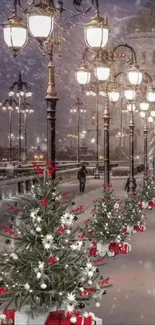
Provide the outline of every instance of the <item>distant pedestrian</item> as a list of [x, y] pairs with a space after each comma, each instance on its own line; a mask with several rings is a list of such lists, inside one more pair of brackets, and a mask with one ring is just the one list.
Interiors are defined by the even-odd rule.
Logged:
[[84, 192], [85, 190], [86, 177], [88, 173], [88, 171], [86, 169], [85, 165], [82, 165], [81, 169], [78, 171], [77, 177], [79, 181], [79, 186], [80, 192]]
[[[129, 176], [126, 182], [125, 189], [125, 190], [128, 194], [130, 190], [130, 178]], [[135, 192], [136, 188], [137, 187], [135, 177], [133, 180], [133, 192]]]

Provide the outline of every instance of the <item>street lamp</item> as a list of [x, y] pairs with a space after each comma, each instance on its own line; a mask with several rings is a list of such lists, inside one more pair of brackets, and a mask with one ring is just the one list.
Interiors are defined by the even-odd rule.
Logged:
[[[15, 0], [14, 2], [14, 6], [13, 15], [8, 19], [8, 23], [3, 24], [3, 34], [4, 40], [9, 49], [10, 49], [13, 51], [15, 57], [16, 56], [18, 51], [23, 48], [24, 48], [27, 43], [28, 39], [28, 32], [26, 26], [23, 21], [22, 18], [17, 15], [17, 7], [19, 2], [20, 4], [20, 0]], [[25, 9], [21, 7], [22, 11], [23, 10]]]
[[12, 158], [12, 112], [16, 110], [18, 106], [16, 100], [12, 99], [12, 97], [8, 96], [10, 97], [3, 102], [1, 106], [3, 111], [7, 111], [8, 109], [9, 115], [9, 161], [11, 164]]
[[96, 6], [96, 13], [95, 17], [92, 18], [91, 21], [84, 26], [84, 34], [86, 45], [91, 48], [104, 48], [106, 45], [108, 41], [109, 35], [109, 28], [107, 19], [100, 16], [99, 7], [99, 0], [95, 0]]
[[10, 97], [16, 96], [18, 99], [18, 104], [16, 108], [18, 112], [18, 155], [19, 167], [21, 164], [21, 160], [22, 160], [21, 156], [22, 150], [21, 134], [22, 112], [22, 105], [26, 98], [29, 97], [29, 99], [32, 95], [30, 87], [27, 82], [23, 81], [22, 78], [21, 71], [19, 74], [18, 81], [14, 82], [12, 86], [10, 87], [9, 94]]
[[81, 114], [88, 112], [86, 110], [86, 109], [83, 104], [78, 97], [77, 100], [75, 104], [71, 110], [69, 111], [72, 113], [76, 113], [77, 115], [77, 141], [78, 139], [77, 148], [77, 161], [79, 164], [80, 160], [80, 118]]

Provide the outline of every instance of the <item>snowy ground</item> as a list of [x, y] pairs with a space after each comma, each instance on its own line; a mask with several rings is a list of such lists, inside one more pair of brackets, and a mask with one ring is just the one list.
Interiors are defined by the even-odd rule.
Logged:
[[[105, 260], [106, 264], [100, 267], [100, 273], [104, 275], [104, 277], [110, 277], [110, 282], [114, 287], [107, 289], [107, 294], [103, 297], [100, 307], [91, 306], [86, 310], [91, 310], [99, 317], [103, 319], [103, 325], [118, 324], [140, 324], [155, 325], [155, 210], [146, 212], [147, 218], [147, 228], [146, 232], [133, 235], [131, 239], [132, 251], [129, 255], [125, 256], [121, 255], [114, 258], [106, 258]], [[82, 194], [78, 193], [78, 183], [61, 184], [61, 191], [67, 193], [68, 198], [76, 203], [76, 206], [84, 205], [85, 209], [83, 213], [79, 217], [79, 222], [81, 226], [84, 219], [89, 217], [92, 206], [92, 201], [96, 199], [100, 194], [102, 187], [103, 179], [99, 180], [89, 179], [87, 183], [86, 193]], [[116, 191], [116, 195], [121, 198], [125, 195], [124, 191], [125, 179], [113, 179], [112, 184]], [[4, 213], [6, 210], [6, 203], [3, 203], [0, 209], [0, 220], [1, 224], [8, 221], [4, 219]], [[4, 239], [0, 239], [0, 245], [3, 246]], [[138, 182], [140, 182], [140, 178], [138, 178]]]

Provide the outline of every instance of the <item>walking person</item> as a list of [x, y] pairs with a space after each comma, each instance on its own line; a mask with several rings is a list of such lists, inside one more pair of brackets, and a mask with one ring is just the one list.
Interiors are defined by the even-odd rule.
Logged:
[[[127, 193], [128, 195], [130, 188], [130, 178], [129, 176], [126, 182], [125, 189], [125, 190]], [[135, 192], [137, 186], [135, 178], [133, 181], [134, 189], [133, 187], [133, 192]]]
[[88, 171], [86, 169], [85, 165], [82, 165], [81, 169], [78, 171], [77, 177], [79, 181], [79, 187], [81, 193], [82, 191], [82, 194], [85, 190], [86, 177], [88, 173]]

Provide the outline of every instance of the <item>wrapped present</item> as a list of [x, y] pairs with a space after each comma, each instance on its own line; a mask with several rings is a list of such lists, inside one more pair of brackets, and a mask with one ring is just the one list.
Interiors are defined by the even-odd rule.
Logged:
[[119, 254], [126, 254], [124, 255], [128, 254], [129, 251], [130, 253], [131, 249], [131, 245], [127, 244], [129, 243], [121, 242], [112, 242], [109, 247], [109, 249], [113, 251], [116, 255]]
[[99, 242], [98, 244], [97, 242], [97, 249], [98, 255], [103, 256], [108, 255], [106, 256], [111, 257], [115, 256], [115, 253], [109, 249], [109, 243], [107, 244], [103, 244]]
[[142, 208], [147, 209], [148, 207], [149, 202], [145, 201], [142, 201]]
[[2, 315], [0, 315], [0, 319], [2, 320], [1, 325], [44, 325], [46, 321], [49, 311], [47, 312], [42, 313], [38, 312], [38, 314], [33, 317], [31, 315], [29, 312], [29, 307], [27, 306], [23, 308], [22, 307], [21, 311], [9, 310], [4, 310]]
[[82, 315], [78, 314], [72, 313], [74, 314], [67, 313], [66, 315], [65, 311], [53, 311], [52, 313], [51, 311], [45, 323], [45, 325], [73, 325], [71, 324], [80, 325], [93, 325], [93, 321], [92, 317], [88, 315], [88, 317], [80, 316]]
[[92, 256], [95, 256], [97, 253], [97, 242], [92, 242], [89, 254]]
[[72, 324], [79, 325], [102, 325], [102, 319], [97, 318], [93, 313], [87, 313], [86, 311], [82, 317], [79, 312], [67, 313], [64, 310], [60, 311], [55, 311], [43, 313], [39, 313], [32, 318], [30, 315], [29, 311], [29, 307], [25, 307], [21, 311], [9, 310], [5, 310], [4, 309], [3, 314], [0, 315], [1, 325], [74, 325]]
[[133, 227], [133, 231], [136, 233], [137, 232], [144, 232], [146, 229], [147, 228], [143, 225], [136, 225]]
[[124, 227], [122, 232], [127, 235], [131, 235], [133, 232], [133, 226], [128, 225]]
[[150, 203], [149, 201], [148, 208], [149, 209], [155, 208], [155, 202], [151, 201]]

